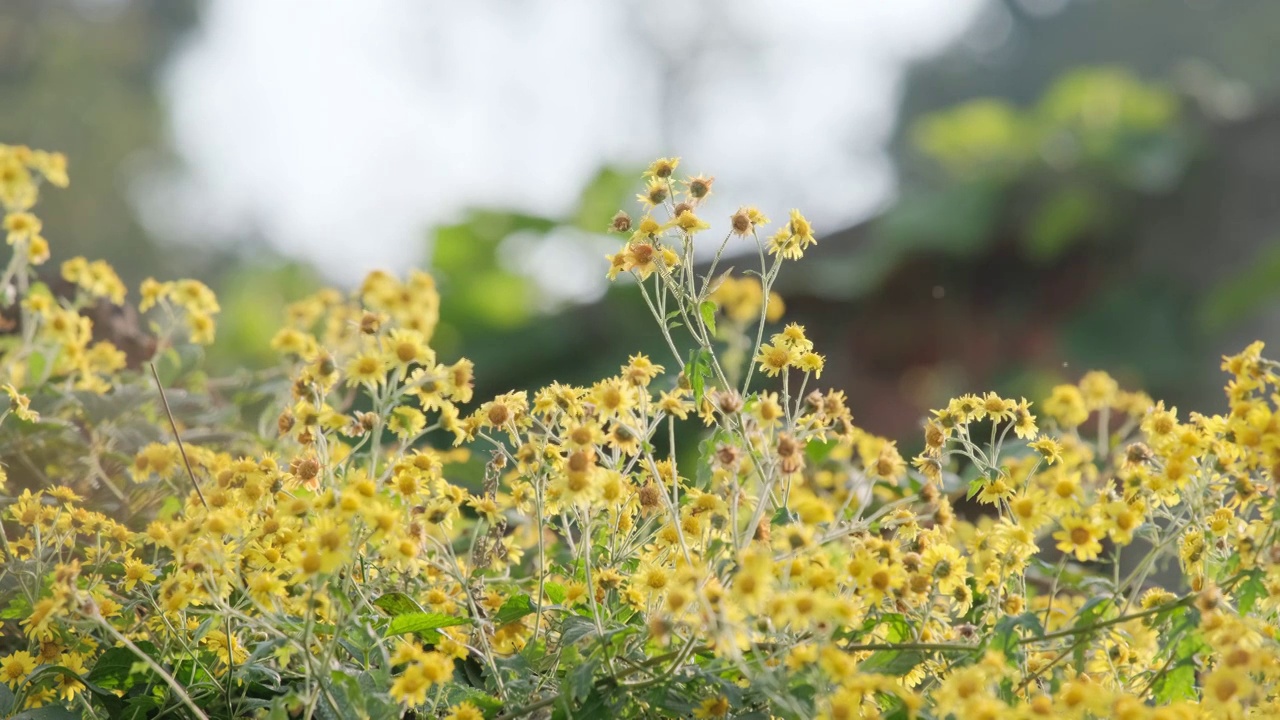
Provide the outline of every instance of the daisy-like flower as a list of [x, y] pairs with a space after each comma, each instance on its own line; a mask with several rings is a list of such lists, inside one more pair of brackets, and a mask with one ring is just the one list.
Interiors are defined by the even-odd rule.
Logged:
[[799, 358], [797, 352], [792, 348], [779, 343], [763, 344], [760, 348], [756, 360], [760, 365], [761, 370], [770, 377], [775, 377], [788, 367], [796, 363]]
[[1073, 554], [1077, 560], [1082, 562], [1095, 560], [1102, 551], [1100, 540], [1104, 532], [1100, 526], [1093, 518], [1085, 516], [1067, 516], [1061, 519], [1061, 529], [1053, 534], [1053, 538], [1059, 541], [1055, 547], [1064, 553]]

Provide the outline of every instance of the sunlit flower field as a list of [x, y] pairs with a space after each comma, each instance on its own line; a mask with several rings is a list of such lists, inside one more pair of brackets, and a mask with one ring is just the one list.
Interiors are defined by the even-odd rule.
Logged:
[[[0, 716], [22, 718], [679, 718], [1280, 718], [1279, 551], [1280, 368], [1257, 342], [1223, 361], [1225, 397], [1218, 414], [1181, 413], [1097, 370], [1036, 399], [964, 394], [922, 419], [915, 458], [860, 428], [843, 392], [823, 386], [824, 357], [773, 290], [780, 273], [804, 273], [804, 254], [818, 242], [804, 214], [742, 207], [729, 218], [701, 218], [703, 200], [726, 189], [664, 157], [647, 169], [634, 208], [613, 218], [617, 248], [598, 268], [642, 296], [665, 345], [588, 386], [561, 385], [473, 398], [474, 364], [432, 350], [442, 299], [429, 273], [373, 273], [353, 292], [326, 290], [292, 304], [273, 339], [278, 369], [223, 378], [206, 374], [200, 347], [215, 342], [219, 303], [198, 280], [147, 280], [132, 294], [105, 262], [55, 256], [34, 209], [42, 192], [73, 192], [62, 154], [0, 145], [0, 194], [9, 259], [4, 268], [0, 346], [0, 525]], [[137, 323], [148, 339], [141, 357], [129, 356], [103, 319]], [[694, 246], [718, 248], [711, 263], [694, 264]]]

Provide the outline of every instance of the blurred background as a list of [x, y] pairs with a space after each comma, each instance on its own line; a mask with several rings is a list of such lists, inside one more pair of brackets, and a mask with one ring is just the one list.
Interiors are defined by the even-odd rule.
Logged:
[[0, 4], [0, 141], [63, 151], [70, 157], [71, 188], [44, 194], [39, 209], [57, 261], [79, 254], [109, 259], [132, 286], [146, 276], [203, 278], [218, 290], [224, 310], [211, 360], [223, 370], [270, 363], [267, 345], [287, 303], [326, 283], [351, 287], [371, 268], [429, 267], [442, 287], [442, 323], [434, 343], [444, 361], [469, 356], [478, 364], [478, 395], [608, 374], [637, 349], [664, 360], [635, 287], [606, 284], [604, 255], [621, 242], [601, 232], [619, 207], [634, 211], [639, 171], [658, 155], [682, 156], [680, 170], [717, 177], [706, 215], [720, 229], [739, 204], [757, 204], [774, 219], [800, 207], [817, 227], [820, 244], [780, 281], [790, 320], [806, 323], [829, 364], [823, 382], [848, 390], [856, 420], [871, 431], [911, 438], [925, 409], [956, 393], [992, 389], [1029, 395], [1098, 367], [1185, 410], [1221, 408], [1219, 358], [1255, 338], [1280, 341], [1280, 77], [1273, 70], [1280, 3], [1266, 0], [901, 0], [890, 2], [479, 1], [466, 3], [137, 0], [6, 0]]

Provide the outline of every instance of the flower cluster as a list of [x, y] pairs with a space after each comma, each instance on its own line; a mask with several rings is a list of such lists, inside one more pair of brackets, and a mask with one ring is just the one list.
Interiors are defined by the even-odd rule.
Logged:
[[[294, 303], [272, 341], [281, 365], [254, 388], [257, 427], [216, 412], [178, 419], [159, 389], [91, 343], [90, 303], [123, 303], [125, 291], [107, 266], [75, 258], [61, 268], [76, 297], [59, 298], [33, 281], [38, 220], [6, 220], [16, 249], [10, 268], [23, 331], [0, 352], [9, 382], [0, 448], [16, 477], [0, 476], [3, 568], [0, 572], [0, 713], [57, 705], [89, 717], [443, 717], [459, 720], [545, 716], [863, 718], [1268, 718], [1280, 713], [1280, 553], [1275, 552], [1280, 468], [1280, 365], [1264, 358], [1260, 342], [1226, 360], [1228, 405], [1224, 414], [1186, 417], [1096, 371], [1037, 404], [992, 393], [960, 396], [925, 420], [923, 449], [909, 464], [893, 441], [859, 429], [843, 392], [814, 388], [825, 362], [799, 323], [777, 327], [785, 308], [772, 288], [781, 268], [814, 244], [814, 231], [798, 211], [766, 239], [767, 218], [752, 207], [736, 211], [709, 267], [694, 262], [694, 242], [710, 225], [696, 215], [714, 180], [676, 177], [679, 159], [658, 159], [646, 173], [640, 222], [621, 212], [612, 223], [626, 244], [609, 258], [609, 277], [631, 276], [663, 334], [662, 357], [636, 353], [614, 374], [587, 385], [558, 384], [476, 400], [472, 364], [432, 349], [441, 298], [429, 274], [373, 274], [352, 293], [325, 290]], [[161, 350], [210, 341], [217, 299], [199, 282], [146, 282], [141, 305], [170, 319], [155, 326]], [[0, 191], [10, 215], [30, 213], [38, 177], [65, 183], [65, 163], [50, 155], [3, 148]], [[716, 274], [729, 242], [753, 242], [760, 266], [749, 275]], [[81, 457], [30, 454], [83, 427], [91, 440]], [[110, 400], [137, 398], [144, 388], [156, 398], [116, 416], [102, 409]], [[167, 382], [190, 401], [203, 385], [177, 370]], [[96, 509], [108, 490], [125, 499], [119, 514]]]

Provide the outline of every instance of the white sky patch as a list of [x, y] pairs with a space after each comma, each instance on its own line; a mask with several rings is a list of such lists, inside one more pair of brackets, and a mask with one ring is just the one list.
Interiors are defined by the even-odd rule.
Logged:
[[[185, 164], [179, 173], [153, 177], [138, 190], [144, 217], [159, 234], [187, 241], [264, 241], [283, 253], [312, 261], [336, 281], [353, 282], [370, 269], [424, 262], [429, 226], [454, 220], [468, 206], [493, 205], [557, 216], [571, 211], [585, 182], [605, 163], [642, 165], [658, 155], [681, 154], [681, 169], [714, 175], [718, 182], [705, 214], [718, 232], [737, 205], [754, 203], [775, 219], [800, 206], [822, 232], [858, 221], [892, 197], [895, 180], [883, 146], [891, 133], [905, 64], [943, 49], [966, 29], [985, 0], [862, 2], [720, 2], [547, 0], [423, 3], [410, 0], [351, 2], [220, 0], [207, 5], [203, 23], [172, 63], [166, 80], [173, 144]], [[554, 273], [553, 251], [584, 246], [561, 238], [536, 248], [540, 276]], [[573, 285], [572, 298], [585, 299], [587, 288]]]

